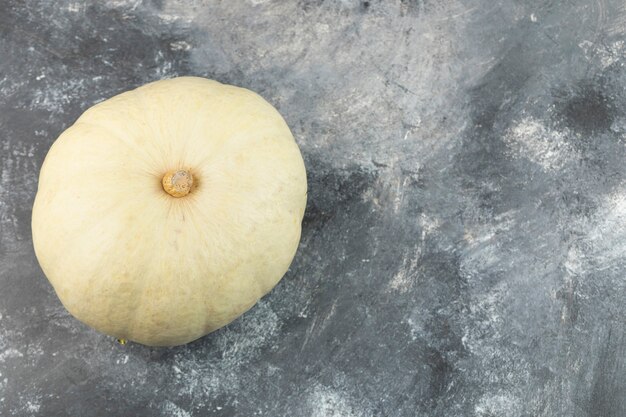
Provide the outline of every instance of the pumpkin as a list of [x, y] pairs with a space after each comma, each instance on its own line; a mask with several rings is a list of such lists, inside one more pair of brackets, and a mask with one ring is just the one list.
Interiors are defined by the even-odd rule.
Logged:
[[298, 146], [280, 113], [260, 96], [248, 90], [197, 77], [184, 77], [154, 82], [105, 100], [84, 112], [53, 144], [42, 166], [31, 220], [35, 253], [44, 272], [66, 309], [77, 319], [105, 334], [153, 346], [170, 346], [188, 343], [233, 321], [269, 292], [287, 271], [298, 246], [307, 193], [306, 172]]

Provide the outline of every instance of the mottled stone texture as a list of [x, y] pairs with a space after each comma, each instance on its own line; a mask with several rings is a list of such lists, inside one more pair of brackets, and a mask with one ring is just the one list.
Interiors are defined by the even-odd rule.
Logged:
[[[82, 1], [1, 0], [0, 11], [0, 414], [20, 416], [454, 416], [616, 416], [626, 416], [626, 8], [618, 0], [490, 0], [288, 1], [130, 0]], [[40, 165], [53, 140], [93, 103], [152, 80], [191, 73], [257, 90], [282, 112], [300, 144], [308, 168], [310, 191], [301, 247], [291, 269], [275, 290], [234, 324], [189, 345], [170, 349], [153, 349], [133, 344], [122, 346], [79, 323], [64, 310], [36, 263], [30, 236], [30, 216]]]

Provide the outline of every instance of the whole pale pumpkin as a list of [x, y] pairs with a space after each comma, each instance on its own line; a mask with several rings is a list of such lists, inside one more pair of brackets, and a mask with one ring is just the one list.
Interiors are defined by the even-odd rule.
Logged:
[[32, 228], [35, 251], [42, 268], [66, 309], [81, 321], [110, 336], [156, 346], [185, 344], [225, 325], [244, 313], [277, 284], [289, 267], [298, 246], [307, 193], [306, 174], [301, 154], [286, 123], [273, 107], [252, 91], [201, 78], [184, 77], [154, 82], [99, 103], [86, 111], [52, 146], [43, 164], [33, 211]]

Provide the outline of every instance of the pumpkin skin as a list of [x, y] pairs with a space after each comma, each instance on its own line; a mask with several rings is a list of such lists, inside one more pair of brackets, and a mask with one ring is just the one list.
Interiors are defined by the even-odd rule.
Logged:
[[[153, 346], [170, 346], [188, 343], [224, 326], [248, 310], [278, 283], [289, 267], [298, 246], [307, 193], [306, 172], [298, 146], [281, 115], [260, 96], [248, 90], [197, 77], [182, 77], [154, 82], [113, 97], [90, 108], [54, 142], [42, 166], [33, 210], [32, 229], [35, 253], [44, 272], [66, 309], [81, 321], [107, 335]], [[174, 177], [184, 179], [182, 195], [170, 194], [165, 183]]]

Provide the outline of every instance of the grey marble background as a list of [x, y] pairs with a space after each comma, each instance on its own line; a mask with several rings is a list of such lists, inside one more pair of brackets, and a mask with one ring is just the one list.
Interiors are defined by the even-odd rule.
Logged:
[[[129, 0], [83, 1], [0, 0], [0, 415], [7, 416], [490, 416], [626, 416], [626, 2], [610, 0], [451, 0], [289, 1]], [[289, 272], [273, 292], [235, 323], [187, 346], [156, 350], [135, 344], [123, 346], [75, 321], [63, 308], [36, 263], [30, 235], [30, 214], [41, 163], [53, 140], [91, 104], [152, 80], [189, 74], [209, 77], [258, 91], [281, 111], [301, 146], [308, 169], [310, 191], [301, 247]]]

